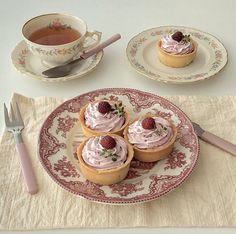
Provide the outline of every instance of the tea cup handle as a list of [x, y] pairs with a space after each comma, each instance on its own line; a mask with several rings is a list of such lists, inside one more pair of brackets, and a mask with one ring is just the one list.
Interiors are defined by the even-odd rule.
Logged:
[[102, 32], [96, 31], [90, 31], [92, 32], [87, 32], [84, 39], [84, 43], [90, 38], [91, 40], [91, 38], [95, 40], [95, 42], [92, 42], [94, 43], [87, 45], [89, 46], [84, 46], [82, 47], [82, 51], [86, 51], [96, 46], [101, 40]]

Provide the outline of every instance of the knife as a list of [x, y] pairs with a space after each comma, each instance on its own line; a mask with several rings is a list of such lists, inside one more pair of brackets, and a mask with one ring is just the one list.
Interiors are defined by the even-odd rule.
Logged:
[[57, 66], [49, 69], [42, 72], [42, 74], [47, 76], [49, 78], [57, 78], [65, 76], [69, 74], [70, 74], [71, 70], [77, 65], [77, 63], [88, 58], [102, 50], [109, 45], [113, 43], [121, 38], [121, 35], [119, 34], [115, 34], [110, 38], [87, 52], [82, 54], [79, 58], [72, 61], [64, 65]]
[[229, 142], [201, 128], [199, 124], [192, 122], [194, 129], [198, 137], [207, 142], [210, 143], [215, 146], [235, 156], [236, 156], [236, 145]]

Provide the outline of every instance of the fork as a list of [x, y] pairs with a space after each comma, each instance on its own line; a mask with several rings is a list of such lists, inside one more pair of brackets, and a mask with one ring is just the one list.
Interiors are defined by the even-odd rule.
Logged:
[[16, 113], [14, 113], [12, 105], [10, 105], [11, 113], [11, 121], [8, 114], [7, 106], [6, 108], [5, 102], [4, 104], [4, 113], [6, 129], [10, 132], [12, 132], [15, 140], [16, 146], [17, 151], [19, 155], [21, 168], [25, 182], [26, 182], [27, 191], [31, 194], [34, 194], [38, 192], [38, 188], [35, 175], [34, 174], [33, 170], [27, 150], [22, 137], [21, 132], [24, 128], [24, 123], [21, 116], [18, 104], [16, 102]]

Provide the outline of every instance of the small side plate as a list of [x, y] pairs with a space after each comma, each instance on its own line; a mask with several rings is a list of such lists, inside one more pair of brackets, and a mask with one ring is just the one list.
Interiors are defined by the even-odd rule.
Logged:
[[[127, 45], [126, 54], [131, 65], [135, 70], [148, 78], [163, 82], [181, 84], [203, 80], [213, 76], [221, 70], [227, 64], [227, 51], [221, 42], [213, 36], [207, 33], [192, 28], [177, 26], [163, 26], [160, 27], [149, 29], [140, 33], [132, 38]], [[196, 57], [191, 64], [183, 68], [173, 68], [163, 65], [159, 60], [157, 52], [156, 43], [162, 36], [174, 33], [176, 31], [181, 31], [185, 34], [189, 34], [198, 44], [198, 49]]]
[[97, 67], [101, 60], [103, 56], [103, 51], [101, 51], [85, 60], [81, 61], [76, 68], [74, 68], [71, 74], [63, 77], [55, 78], [48, 78], [42, 74], [43, 71], [48, 69], [37, 56], [34, 56], [29, 50], [25, 42], [21, 41], [14, 49], [12, 52], [11, 56], [12, 62], [15, 67], [19, 72], [28, 77], [48, 82], [62, 82], [74, 79], [79, 78], [86, 75]]

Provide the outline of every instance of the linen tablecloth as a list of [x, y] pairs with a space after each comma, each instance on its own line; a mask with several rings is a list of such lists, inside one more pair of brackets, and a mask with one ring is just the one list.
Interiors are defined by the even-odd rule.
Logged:
[[[28, 98], [18, 94], [13, 94], [12, 101], [19, 101], [25, 125], [23, 136], [28, 149], [39, 186], [38, 194], [31, 196], [25, 190], [25, 185], [22, 177], [12, 133], [4, 132], [0, 141], [0, 229], [11, 230], [31, 230], [65, 228], [110, 228], [133, 227], [236, 227], [236, 157], [229, 154], [207, 143], [200, 141], [200, 157], [194, 171], [182, 185], [168, 194], [156, 200], [150, 202], [126, 206], [99, 204], [78, 197], [64, 190], [53, 181], [44, 170], [38, 159], [37, 148], [38, 135], [42, 124], [48, 114], [64, 101], [63, 99], [48, 97]], [[178, 106], [193, 120], [197, 122], [209, 131], [236, 144], [236, 96], [209, 97], [195, 96], [169, 96], [165, 97]]]

